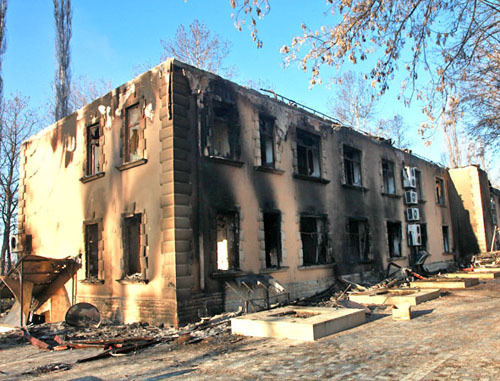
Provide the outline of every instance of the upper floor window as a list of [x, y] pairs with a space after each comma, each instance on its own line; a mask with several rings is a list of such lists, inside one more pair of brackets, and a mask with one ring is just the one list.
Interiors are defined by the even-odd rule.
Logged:
[[444, 206], [445, 202], [445, 193], [444, 180], [441, 178], [436, 177], [435, 180], [435, 185], [436, 203]]
[[424, 199], [422, 182], [422, 178], [421, 171], [417, 169], [415, 169], [415, 179], [417, 196], [419, 201], [420, 201]]
[[95, 124], [93, 125], [87, 126], [86, 133], [87, 137], [86, 152], [87, 150], [86, 175], [89, 176], [94, 175], [102, 171], [101, 159], [100, 150], [100, 124]]
[[361, 167], [361, 151], [351, 147], [344, 145], [343, 149], [344, 155], [344, 170], [345, 180], [346, 184], [358, 186], [362, 186]]
[[390, 161], [384, 160], [382, 160], [383, 184], [384, 182], [384, 193], [391, 194], [396, 194], [394, 168], [394, 163]]
[[321, 177], [320, 154], [320, 137], [305, 131], [297, 129], [297, 164], [298, 174], [315, 177]]
[[124, 146], [124, 162], [131, 162], [142, 159], [143, 142], [144, 138], [143, 133], [141, 126], [141, 122], [139, 104], [134, 104], [136, 105], [131, 106], [126, 109], [126, 120]]
[[212, 112], [208, 127], [205, 134], [205, 143], [204, 152], [205, 156], [237, 160], [239, 155], [239, 130], [238, 117], [236, 106], [230, 103], [216, 102], [211, 111]]
[[274, 120], [268, 117], [262, 117], [261, 115], [259, 122], [260, 143], [261, 161], [261, 166], [267, 167], [274, 168], [275, 163], [274, 146]]

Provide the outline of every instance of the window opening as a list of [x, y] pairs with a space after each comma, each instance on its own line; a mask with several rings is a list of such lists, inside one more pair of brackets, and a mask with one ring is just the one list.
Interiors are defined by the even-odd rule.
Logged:
[[141, 159], [141, 156], [139, 152], [139, 144], [141, 131], [140, 122], [140, 118], [139, 105], [137, 104], [126, 109], [126, 131], [125, 142], [126, 140], [125, 149], [125, 161], [130, 162], [135, 161]]
[[90, 176], [99, 173], [101, 169], [100, 166], [100, 153], [99, 148], [100, 128], [99, 124], [95, 124], [87, 127], [87, 169], [86, 174]]
[[428, 237], [427, 234], [427, 224], [420, 224], [420, 228], [421, 232], [420, 231], [421, 237], [421, 246], [420, 244], [421, 249], [426, 250], [427, 248]]
[[438, 204], [445, 205], [444, 180], [440, 178], [436, 178], [435, 181], [436, 200], [437, 204]]
[[320, 137], [318, 136], [301, 130], [297, 130], [297, 154], [298, 174], [309, 176], [319, 177], [321, 176], [320, 161]]
[[260, 124], [259, 128], [260, 134], [261, 161], [261, 165], [267, 167], [274, 168], [274, 120], [270, 118], [261, 117], [259, 122]]
[[140, 236], [142, 218], [142, 214], [135, 214], [134, 216], [124, 218], [124, 245], [125, 275], [128, 276], [141, 273], [140, 252], [141, 245]]
[[400, 222], [387, 222], [387, 229], [389, 249], [389, 253], [390, 257], [402, 257], [402, 247], [401, 243], [402, 239], [402, 230]]
[[300, 222], [300, 227], [303, 255], [303, 266], [322, 264], [328, 263], [328, 257], [327, 253], [328, 243], [325, 223], [325, 219], [317, 217], [301, 217]]
[[422, 183], [422, 180], [421, 171], [417, 169], [416, 168], [415, 173], [416, 189], [418, 200], [420, 201], [424, 199]]
[[362, 186], [361, 169], [361, 151], [351, 147], [344, 145], [344, 164], [345, 178], [346, 184], [358, 186]]
[[281, 247], [281, 217], [280, 213], [274, 212], [275, 213], [269, 212], [271, 213], [264, 213], [264, 222], [265, 240], [266, 262], [266, 268], [280, 268], [282, 260]]
[[227, 103], [222, 103], [213, 107], [213, 118], [206, 137], [206, 144], [205, 155], [215, 157], [230, 159], [236, 159], [236, 145], [238, 137], [236, 119], [237, 112], [234, 105]]
[[347, 224], [348, 246], [350, 257], [354, 260], [359, 262], [364, 261], [368, 261], [369, 259], [370, 242], [369, 241], [369, 227], [367, 222], [365, 221], [353, 219], [349, 219]]
[[395, 186], [394, 163], [389, 161], [383, 160], [382, 163], [383, 178], [384, 186], [384, 192], [388, 194], [394, 194], [396, 193]]
[[85, 265], [86, 279], [98, 278], [98, 223], [92, 224], [85, 224]]
[[217, 213], [217, 245], [216, 249], [217, 259], [217, 270], [239, 270], [239, 220], [238, 213], [235, 212]]
[[449, 233], [449, 227], [447, 226], [442, 226], [443, 243], [443, 247], [444, 253], [450, 253], [451, 251], [450, 252]]

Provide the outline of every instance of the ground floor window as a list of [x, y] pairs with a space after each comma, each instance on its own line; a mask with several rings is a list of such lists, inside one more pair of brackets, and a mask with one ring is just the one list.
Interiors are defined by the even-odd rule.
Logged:
[[443, 249], [444, 253], [449, 253], [451, 252], [450, 248], [449, 235], [449, 227], [447, 226], [442, 226], [443, 245]]
[[348, 219], [346, 228], [347, 232], [347, 247], [350, 258], [355, 261], [358, 262], [368, 261], [369, 259], [370, 246], [369, 235], [369, 228], [368, 221], [364, 220], [354, 219]]
[[266, 259], [266, 268], [280, 268], [282, 260], [281, 245], [281, 214], [278, 212], [265, 212], [263, 216], [264, 222], [265, 243]]
[[123, 229], [124, 264], [125, 275], [128, 276], [134, 275], [142, 272], [141, 263], [141, 232], [142, 214], [135, 214], [132, 216], [124, 218]]
[[219, 212], [216, 217], [217, 229], [217, 241], [216, 252], [217, 270], [239, 270], [239, 216], [237, 212]]
[[303, 265], [306, 266], [311, 265], [324, 264], [329, 262], [328, 249], [328, 238], [326, 228], [326, 219], [322, 217], [308, 216], [302, 216], [300, 220], [300, 231], [302, 244], [303, 260]]
[[85, 232], [85, 269], [86, 279], [97, 279], [99, 274], [98, 263], [98, 223], [93, 223], [91, 224], [87, 224], [84, 226]]
[[387, 221], [387, 235], [388, 239], [389, 253], [390, 257], [402, 257], [402, 247], [401, 243], [402, 239], [402, 231], [400, 222], [393, 222]]

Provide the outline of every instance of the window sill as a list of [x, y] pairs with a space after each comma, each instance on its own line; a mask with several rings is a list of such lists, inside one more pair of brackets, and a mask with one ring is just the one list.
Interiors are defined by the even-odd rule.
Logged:
[[390, 198], [399, 199], [403, 196], [402, 195], [394, 194], [390, 193], [382, 192], [382, 196]]
[[342, 183], [342, 186], [346, 188], [355, 190], [363, 192], [368, 191], [369, 189], [363, 186], [355, 185], [344, 183]]
[[294, 172], [293, 177], [297, 179], [315, 182], [326, 184], [330, 183], [330, 180], [324, 178], [306, 175], [304, 175], [295, 173]]
[[310, 265], [306, 265], [298, 266], [298, 270], [310, 270], [321, 269], [332, 268], [336, 266], [336, 263], [330, 263], [326, 264]]
[[218, 279], [222, 279], [235, 278], [241, 276], [247, 275], [249, 273], [239, 270], [220, 270], [213, 272], [211, 275], [212, 278]]
[[281, 267], [261, 269], [259, 273], [262, 274], [267, 274], [279, 272], [284, 272], [288, 271], [289, 267], [290, 266], [281, 266]]
[[83, 284], [94, 285], [101, 285], [105, 283], [104, 279], [91, 278], [88, 278], [78, 281]]
[[82, 182], [83, 183], [87, 183], [100, 178], [104, 177], [105, 173], [106, 172], [98, 172], [98, 173], [91, 175], [85, 175], [78, 180]]
[[144, 159], [135, 160], [137, 161], [128, 162], [116, 167], [119, 171], [123, 171], [131, 168], [146, 164], [147, 163], [147, 159], [143, 158]]
[[257, 171], [263, 172], [276, 174], [278, 175], [282, 175], [286, 171], [270, 167], [262, 166], [254, 166], [254, 169]]
[[204, 156], [205, 160], [214, 162], [231, 166], [237, 167], [241, 167], [245, 164], [244, 162], [228, 158], [219, 157], [213, 156]]
[[149, 280], [141, 278], [129, 278], [125, 277], [127, 278], [117, 279], [116, 281], [121, 284], [148, 284], [149, 282]]

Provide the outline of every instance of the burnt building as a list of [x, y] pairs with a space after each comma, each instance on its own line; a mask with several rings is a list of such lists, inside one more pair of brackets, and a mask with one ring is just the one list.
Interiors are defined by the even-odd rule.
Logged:
[[[390, 261], [406, 267], [424, 251], [430, 254], [427, 263], [432, 268], [446, 267], [457, 251], [450, 207], [450, 176], [447, 169], [392, 146], [390, 141], [363, 134], [277, 96], [268, 96], [174, 60], [168, 60], [40, 132], [23, 144], [19, 212], [20, 251], [51, 257], [63, 257], [81, 253], [83, 265], [78, 274], [76, 300], [94, 303], [104, 315], [127, 322], [139, 320], [180, 324], [203, 315], [239, 308], [243, 303], [254, 305], [259, 298], [294, 298], [313, 294], [331, 285], [339, 274], [358, 281], [383, 274]], [[264, 280], [265, 287], [252, 289]]]

